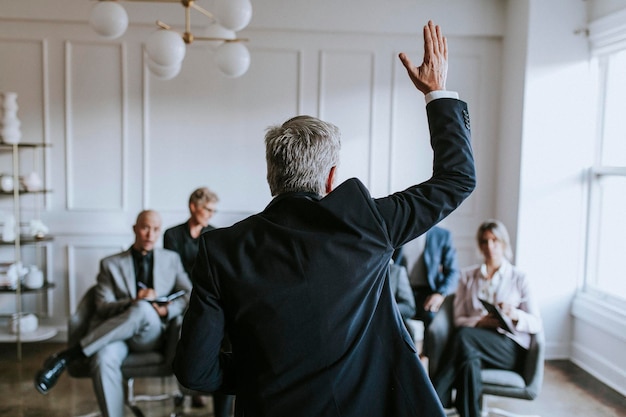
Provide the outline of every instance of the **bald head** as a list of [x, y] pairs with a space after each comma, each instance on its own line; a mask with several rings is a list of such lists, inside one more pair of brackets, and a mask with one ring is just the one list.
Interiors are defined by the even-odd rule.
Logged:
[[135, 241], [133, 246], [138, 252], [145, 253], [154, 249], [154, 246], [160, 236], [162, 222], [159, 213], [153, 210], [144, 210], [138, 214], [133, 230], [135, 235]]

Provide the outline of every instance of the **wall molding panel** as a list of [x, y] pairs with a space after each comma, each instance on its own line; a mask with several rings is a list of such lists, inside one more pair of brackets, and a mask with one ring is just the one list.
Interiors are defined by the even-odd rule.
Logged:
[[117, 253], [129, 247], [132, 242], [129, 242], [127, 246], [121, 245], [90, 243], [84, 243], [68, 244], [66, 247], [67, 271], [67, 286], [68, 308], [67, 313], [72, 314], [75, 310], [80, 300], [88, 288], [95, 284], [100, 261], [104, 257]]
[[[405, 50], [415, 62], [421, 58], [421, 36], [414, 33], [339, 32], [249, 28], [245, 33], [251, 55], [251, 69], [242, 77], [234, 79], [221, 76], [214, 62], [215, 51], [198, 41], [189, 46], [179, 76], [165, 82], [147, 72], [143, 46], [149, 33], [148, 26], [132, 25], [121, 39], [106, 41], [98, 38], [85, 22], [28, 21], [23, 33], [14, 22], [0, 26], [0, 50], [9, 42], [28, 42], [27, 70], [4, 72], [0, 85], [25, 85], [23, 126], [41, 131], [53, 146], [46, 158], [46, 176], [53, 191], [43, 219], [56, 237], [52, 245], [51, 266], [55, 287], [50, 322], [62, 329], [86, 289], [94, 283], [101, 258], [131, 246], [133, 224], [140, 209], [153, 208], [162, 213], [163, 230], [186, 220], [188, 195], [198, 186], [207, 185], [221, 197], [213, 224], [225, 227], [263, 209], [272, 200], [266, 180], [264, 137], [266, 128], [299, 114], [308, 114], [336, 123], [343, 133], [339, 181], [355, 176], [368, 185], [373, 196], [377, 198], [429, 177], [432, 161], [423, 97], [410, 82], [396, 55]], [[492, 95], [482, 96], [484, 68], [498, 71], [499, 40], [463, 33], [449, 37], [449, 44], [464, 54], [454, 59], [465, 68], [450, 67], [449, 88], [457, 88], [463, 98], [471, 101], [473, 117], [481, 121], [480, 148], [493, 149], [497, 119], [491, 109], [498, 106]], [[491, 188], [483, 186], [478, 195], [442, 224], [453, 232], [462, 267], [475, 258], [474, 232], [479, 222], [492, 214]], [[493, 86], [495, 97], [499, 97], [499, 86]], [[6, 55], [17, 56], [17, 49]], [[478, 182], [488, 184], [489, 177]]]
[[[127, 142], [127, 113], [126, 56], [124, 44], [112, 44], [66, 41], [65, 82], [66, 110], [66, 206], [68, 210], [86, 210], [95, 211], [106, 210], [123, 211], [126, 207], [125, 195], [127, 176], [125, 166]], [[96, 188], [99, 192], [93, 193]]]

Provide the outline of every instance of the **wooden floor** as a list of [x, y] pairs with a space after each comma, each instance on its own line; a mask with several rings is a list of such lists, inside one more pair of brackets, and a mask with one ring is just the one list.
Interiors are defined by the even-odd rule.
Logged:
[[[90, 379], [76, 379], [63, 375], [54, 389], [46, 397], [40, 394], [33, 388], [33, 376], [47, 356], [61, 349], [64, 345], [48, 343], [23, 344], [23, 359], [18, 363], [14, 344], [0, 344], [0, 391], [3, 395], [0, 404], [0, 417], [48, 417], [93, 416], [98, 410]], [[547, 361], [543, 388], [539, 397], [533, 401], [506, 399], [495, 397], [487, 397], [488, 406], [526, 414], [544, 417], [626, 417], [626, 398], [602, 384], [568, 361]], [[135, 394], [174, 392], [178, 389], [172, 377], [164, 379], [137, 379], [135, 386]], [[167, 417], [173, 410], [173, 400], [166, 400], [142, 403], [138, 404], [147, 417]], [[185, 416], [212, 416], [211, 401], [207, 401], [207, 407], [198, 409], [190, 407], [189, 398], [186, 398], [182, 411]], [[129, 409], [126, 416], [133, 416]]]

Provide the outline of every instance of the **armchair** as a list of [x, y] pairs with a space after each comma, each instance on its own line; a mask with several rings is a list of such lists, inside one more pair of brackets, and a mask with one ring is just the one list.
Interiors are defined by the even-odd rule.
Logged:
[[[182, 405], [183, 398], [181, 393], [165, 394], [156, 396], [134, 395], [134, 378], [145, 377], [167, 377], [173, 375], [171, 364], [174, 357], [182, 323], [182, 316], [171, 320], [164, 336], [164, 342], [161, 350], [155, 351], [130, 353], [122, 365], [122, 373], [127, 382], [127, 392], [126, 403], [136, 417], [145, 417], [137, 405], [138, 401], [161, 400], [173, 397], [175, 408]], [[77, 308], [68, 321], [68, 345], [73, 347], [87, 333], [90, 319], [95, 312], [95, 287], [91, 287], [83, 297]], [[68, 368], [69, 375], [76, 378], [90, 378], [88, 358], [72, 362]], [[178, 415], [175, 411], [172, 415]]]
[[[545, 348], [544, 333], [540, 332], [532, 337], [522, 373], [507, 370], [483, 369], [481, 375], [483, 386], [483, 401], [482, 412], [483, 416], [526, 417], [539, 417], [537, 416], [524, 416], [500, 409], [487, 407], [484, 395], [489, 395], [531, 400], [535, 399], [539, 393], [543, 382]], [[439, 311], [435, 316], [428, 329], [425, 341], [428, 345], [429, 356], [428, 361], [428, 370], [430, 375], [434, 374], [440, 365], [448, 342], [454, 331], [453, 312], [454, 294], [447, 296]]]

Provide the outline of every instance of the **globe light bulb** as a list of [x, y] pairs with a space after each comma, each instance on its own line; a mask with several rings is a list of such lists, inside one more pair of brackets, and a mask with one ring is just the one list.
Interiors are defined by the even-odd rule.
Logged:
[[119, 3], [111, 1], [98, 1], [92, 9], [89, 21], [90, 26], [100, 35], [106, 38], [112, 39], [120, 37], [126, 30], [128, 26], [128, 16], [126, 10]]
[[216, 60], [218, 67], [223, 74], [229, 77], [238, 77], [244, 74], [248, 69], [250, 65], [250, 54], [246, 46], [240, 42], [227, 42], [218, 48], [216, 55]]
[[185, 44], [181, 36], [175, 32], [161, 29], [155, 32], [149, 36], [146, 45], [146, 50], [151, 60], [158, 64], [169, 68], [175, 64], [180, 64], [184, 59], [186, 48]]
[[215, 7], [215, 14], [219, 23], [226, 28], [234, 31], [238, 31], [246, 27], [249, 23], [252, 17], [252, 5], [250, 0], [217, 0]]
[[180, 72], [182, 67], [182, 63], [177, 63], [170, 66], [166, 66], [160, 65], [148, 58], [147, 63], [148, 68], [153, 75], [158, 78], [164, 80], [168, 80], [172, 79], [177, 76]]

